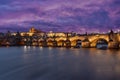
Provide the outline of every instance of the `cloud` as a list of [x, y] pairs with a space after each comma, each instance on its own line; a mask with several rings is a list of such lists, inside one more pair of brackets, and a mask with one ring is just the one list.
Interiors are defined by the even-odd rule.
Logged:
[[[71, 31], [84, 32], [90, 29], [91, 29], [91, 33], [93, 31], [106, 31], [112, 28], [114, 29], [116, 28], [120, 28], [120, 23], [119, 25], [120, 17], [120, 1], [118, 0], [51, 0], [53, 1], [49, 0], [3, 0], [5, 1], [0, 1], [0, 28], [3, 29], [2, 27], [6, 26], [5, 27], [4, 29], [9, 29], [16, 30], [19, 26], [22, 31], [25, 27], [27, 29], [31, 27], [31, 26], [35, 26], [36, 28], [43, 29], [46, 31], [52, 30], [55, 31]], [[118, 27], [113, 27], [116, 26]]]

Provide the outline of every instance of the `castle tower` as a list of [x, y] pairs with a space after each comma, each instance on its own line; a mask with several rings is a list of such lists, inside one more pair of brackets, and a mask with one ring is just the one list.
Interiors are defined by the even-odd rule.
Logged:
[[34, 27], [33, 27], [31, 28], [30, 28], [29, 32], [31, 33], [35, 33], [36, 31]]

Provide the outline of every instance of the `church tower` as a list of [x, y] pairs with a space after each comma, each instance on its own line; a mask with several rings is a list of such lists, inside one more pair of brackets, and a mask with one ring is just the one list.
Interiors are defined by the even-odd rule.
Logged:
[[31, 28], [30, 28], [29, 32], [31, 33], [35, 33], [35, 28], [33, 27]]

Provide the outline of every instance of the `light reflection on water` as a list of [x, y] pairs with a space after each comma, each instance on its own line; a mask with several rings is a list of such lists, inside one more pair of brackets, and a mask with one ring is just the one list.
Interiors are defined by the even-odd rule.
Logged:
[[101, 50], [93, 48], [88, 49], [80, 48], [82, 49], [78, 49], [70, 48], [72, 49], [60, 48], [54, 48], [48, 47], [50, 48], [36, 47], [29, 47], [25, 46], [23, 47], [14, 47], [4, 48], [0, 48], [0, 80], [120, 80], [120, 50]]
[[108, 44], [96, 44], [98, 45], [95, 47], [99, 48], [103, 48], [101, 47], [108, 48]]

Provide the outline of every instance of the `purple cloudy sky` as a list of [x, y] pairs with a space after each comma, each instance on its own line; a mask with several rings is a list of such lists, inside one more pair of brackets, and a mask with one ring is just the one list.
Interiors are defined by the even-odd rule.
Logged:
[[28, 31], [29, 28], [33, 26], [34, 26], [38, 29], [40, 29], [44, 31], [57, 31], [61, 32], [66, 31], [75, 31], [80, 33], [91, 32], [100, 32], [107, 31], [111, 29], [113, 29], [115, 30], [120, 28], [120, 0], [0, 0], [0, 31], [8, 31], [6, 30], [15, 31], [17, 30], [22, 31]]

